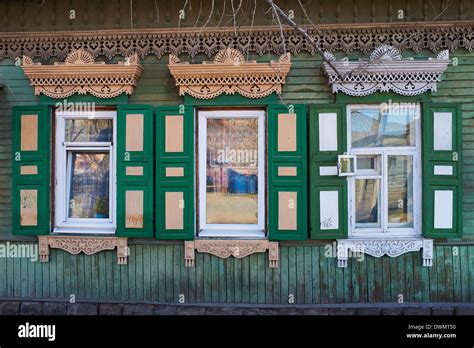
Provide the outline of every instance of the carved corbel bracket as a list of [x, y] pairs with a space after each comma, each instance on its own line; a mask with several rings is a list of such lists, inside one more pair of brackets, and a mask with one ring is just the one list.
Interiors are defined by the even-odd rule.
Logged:
[[270, 242], [267, 240], [217, 240], [197, 239], [199, 240], [185, 242], [185, 267], [194, 267], [195, 263], [195, 252], [208, 253], [221, 258], [227, 258], [231, 256], [238, 258], [242, 258], [254, 253], [264, 252], [269, 251], [269, 268], [279, 268], [279, 242]]
[[61, 249], [67, 252], [75, 255], [82, 252], [87, 255], [91, 255], [104, 250], [112, 250], [117, 248], [117, 263], [121, 265], [127, 264], [128, 254], [128, 245], [127, 238], [115, 237], [102, 237], [56, 236], [39, 236], [39, 253], [41, 262], [49, 262], [49, 248]]

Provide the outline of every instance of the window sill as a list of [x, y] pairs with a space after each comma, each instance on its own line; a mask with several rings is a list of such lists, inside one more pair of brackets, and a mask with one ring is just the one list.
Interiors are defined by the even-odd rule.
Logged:
[[358, 257], [361, 253], [370, 255], [374, 257], [381, 257], [385, 255], [392, 257], [396, 257], [409, 252], [418, 251], [422, 250], [423, 266], [432, 267], [433, 251], [433, 240], [420, 237], [407, 237], [403, 238], [399, 237], [379, 237], [375, 238], [353, 238], [337, 240], [337, 251], [338, 267], [347, 267], [348, 257]]
[[203, 230], [199, 232], [197, 238], [218, 238], [222, 239], [224, 238], [241, 239], [265, 239], [266, 237], [264, 231], [258, 230], [241, 230], [237, 231], [229, 230]]
[[116, 227], [94, 226], [86, 226], [88, 227], [80, 226], [60, 226], [53, 229], [52, 235], [61, 234], [75, 234], [92, 235], [96, 234], [105, 235], [114, 235], [116, 231]]

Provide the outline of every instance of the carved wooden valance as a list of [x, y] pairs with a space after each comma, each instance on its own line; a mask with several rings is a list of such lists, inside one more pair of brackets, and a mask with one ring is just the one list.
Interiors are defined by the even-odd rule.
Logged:
[[87, 255], [91, 255], [101, 251], [117, 249], [117, 264], [127, 264], [128, 253], [128, 245], [127, 238], [117, 237], [96, 237], [74, 236], [39, 236], [39, 253], [41, 262], [49, 262], [49, 248], [61, 249], [67, 252], [75, 255], [82, 252]]
[[337, 240], [337, 247], [338, 267], [347, 267], [348, 258], [355, 255], [359, 257], [361, 253], [367, 254], [376, 257], [381, 257], [385, 255], [392, 257], [396, 257], [409, 252], [420, 251], [422, 248], [422, 265], [425, 267], [431, 267], [433, 260], [433, 239], [415, 238], [379, 239], [369, 238], [371, 239], [349, 239]]
[[332, 62], [343, 79], [334, 70], [328, 63], [323, 63], [323, 71], [328, 77], [333, 93], [341, 92], [354, 96], [365, 96], [377, 92], [387, 92], [392, 91], [400, 95], [409, 96], [421, 94], [429, 90], [433, 92], [437, 91], [437, 83], [441, 81], [441, 77], [449, 63], [449, 51], [445, 50], [439, 53], [436, 58], [429, 58], [425, 60], [416, 60], [412, 58], [402, 58], [400, 51], [395, 47], [387, 45], [381, 45], [372, 52], [369, 60], [350, 61], [346, 59], [336, 60], [331, 53], [325, 52], [326, 58]]
[[223, 240], [209, 239], [198, 239], [194, 241], [185, 241], [185, 267], [194, 267], [195, 263], [195, 251], [202, 253], [208, 253], [221, 258], [227, 258], [231, 256], [238, 258], [242, 258], [254, 253], [260, 253], [264, 252], [268, 249], [269, 253], [268, 256], [270, 268], [279, 268], [279, 243], [266, 240], [239, 240], [227, 239]]
[[43, 94], [53, 98], [60, 99], [68, 97], [76, 93], [81, 94], [89, 93], [99, 98], [112, 98], [124, 93], [131, 95], [143, 70], [138, 61], [138, 55], [135, 54], [116, 64], [105, 64], [105, 62], [95, 62], [92, 54], [82, 49], [70, 52], [63, 63], [57, 62], [52, 65], [43, 65], [40, 63], [34, 63], [31, 57], [24, 56], [22, 67], [26, 76], [30, 79], [31, 85], [34, 86], [36, 95]]
[[236, 92], [245, 97], [250, 98], [261, 98], [269, 95], [274, 92], [280, 94], [287, 75], [291, 66], [290, 53], [283, 54], [278, 61], [271, 61], [268, 63], [258, 63], [255, 61], [246, 61], [242, 53], [235, 49], [228, 48], [220, 51], [212, 62], [204, 62], [201, 64], [190, 64], [186, 62], [180, 62], [179, 58], [172, 54], [169, 57], [169, 67], [171, 75], [175, 78], [176, 86], [178, 86], [180, 95], [188, 94], [196, 98], [203, 99], [210, 99], [218, 96], [222, 94], [235, 94]]

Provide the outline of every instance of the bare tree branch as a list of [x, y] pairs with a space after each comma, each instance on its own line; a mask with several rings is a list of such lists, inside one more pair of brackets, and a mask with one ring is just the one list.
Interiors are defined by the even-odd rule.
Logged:
[[314, 48], [322, 58], [322, 60], [328, 64], [336, 73], [343, 82], [344, 78], [333, 63], [332, 61], [326, 58], [323, 51], [319, 48], [317, 44], [312, 37], [308, 34], [306, 30], [297, 25], [292, 19], [271, 0], [266, 0], [267, 3], [272, 7], [276, 14], [284, 20], [297, 32], [304, 36], [306, 39]]

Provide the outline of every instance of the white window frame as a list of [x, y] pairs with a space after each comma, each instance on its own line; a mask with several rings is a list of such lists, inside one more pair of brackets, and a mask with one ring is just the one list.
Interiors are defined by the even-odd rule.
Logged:
[[[372, 109], [380, 104], [353, 104], [347, 105], [347, 141], [348, 153], [352, 155], [380, 155], [380, 159], [378, 165], [381, 173], [357, 173], [357, 168], [354, 176], [348, 177], [348, 196], [349, 214], [348, 221], [349, 229], [348, 238], [381, 238], [420, 237], [422, 233], [421, 224], [422, 203], [421, 186], [422, 165], [421, 150], [422, 143], [421, 138], [421, 106], [418, 102], [415, 112], [415, 146], [409, 146], [374, 147], [352, 148], [351, 127], [351, 110], [356, 109], [367, 108]], [[388, 199], [386, 194], [388, 187], [388, 174], [387, 157], [391, 155], [404, 155], [413, 156], [413, 227], [409, 228], [388, 227]], [[379, 207], [381, 219], [380, 227], [374, 228], [356, 228], [355, 213], [355, 179], [380, 179], [380, 196]]]
[[[57, 111], [55, 114], [56, 118], [55, 151], [55, 193], [54, 226], [53, 233], [70, 233], [93, 234], [114, 234], [116, 230], [116, 152], [114, 148], [116, 141], [117, 128], [116, 121], [116, 111], [96, 111], [82, 116], [75, 112], [61, 112]], [[75, 150], [82, 151], [109, 151], [110, 155], [109, 168], [110, 177], [109, 182], [109, 218], [68, 218], [68, 196], [70, 191], [67, 176], [67, 166], [71, 165], [68, 161], [67, 152]], [[65, 142], [65, 123], [66, 119], [113, 119], [113, 142]]]
[[[265, 201], [265, 117], [265, 111], [257, 109], [253, 110], [227, 110], [223, 109], [218, 111], [212, 110], [197, 110], [198, 124], [199, 128], [198, 139], [198, 168], [199, 176], [198, 180], [199, 196], [199, 222], [198, 235], [201, 237], [244, 237], [261, 238], [265, 237], [265, 214], [266, 210]], [[258, 120], [258, 204], [258, 224], [206, 224], [206, 180], [201, 178], [206, 178], [207, 166], [207, 119], [221, 119], [224, 118], [254, 118]]]

